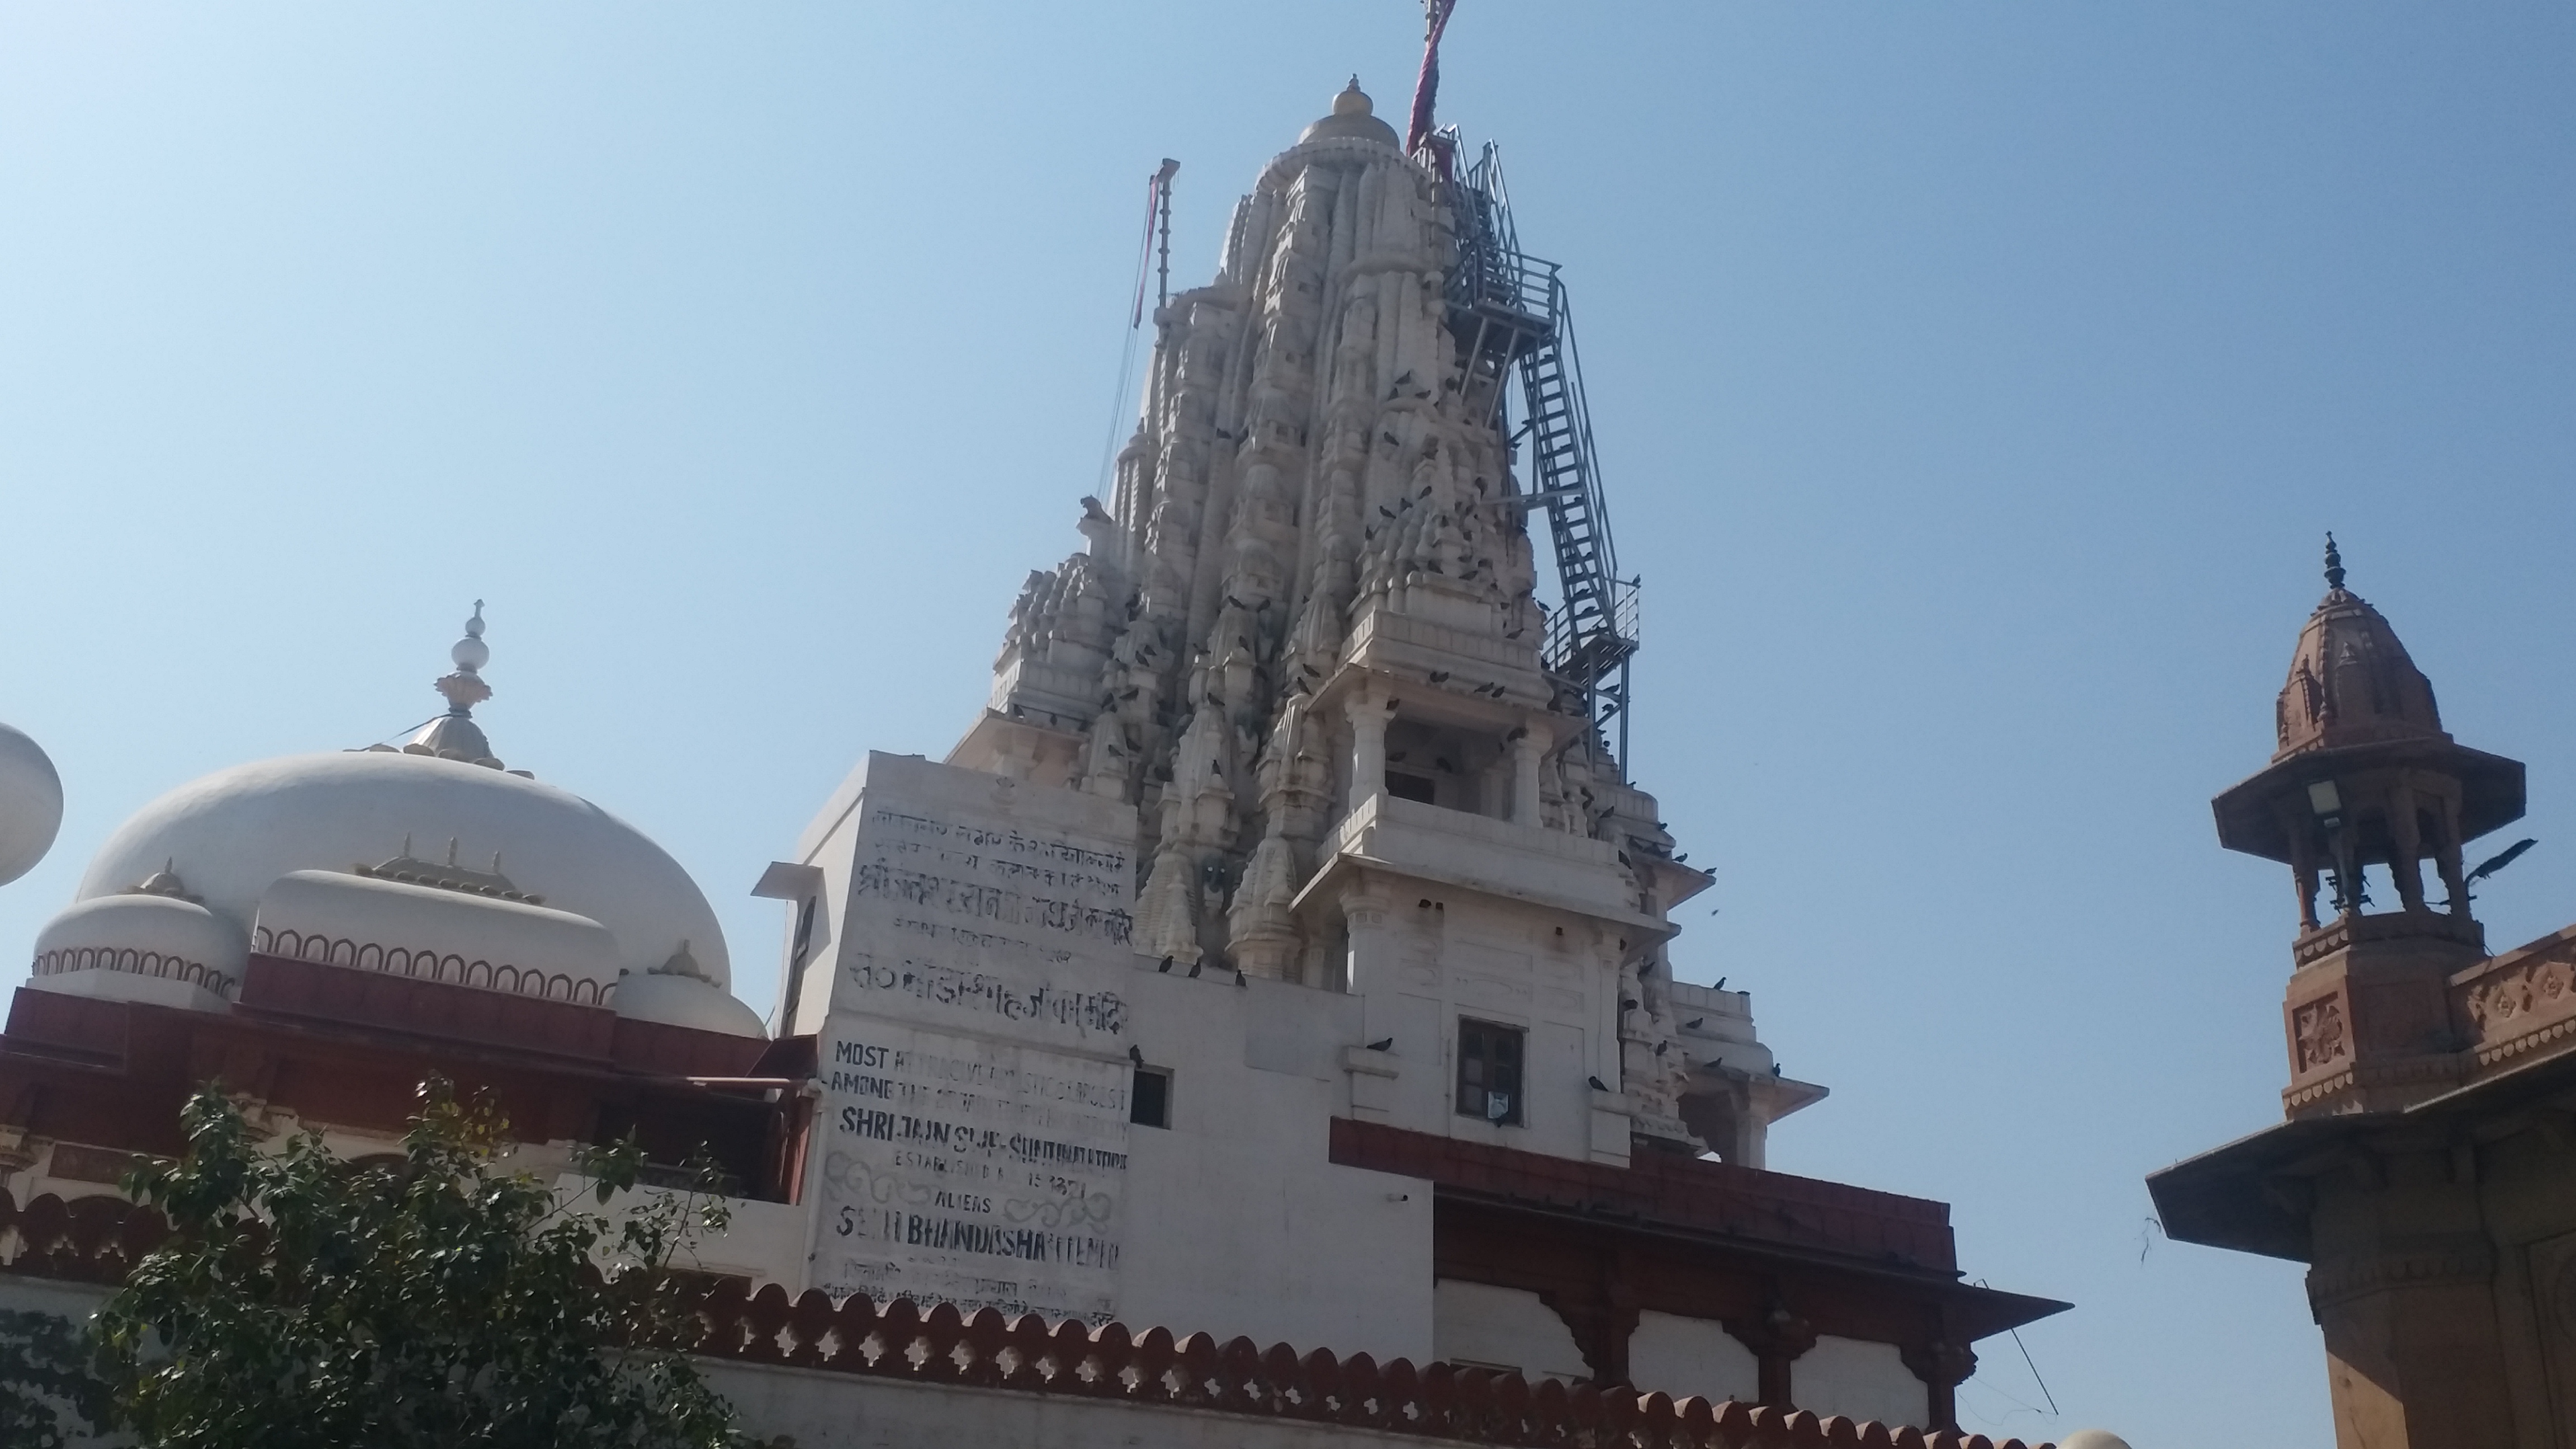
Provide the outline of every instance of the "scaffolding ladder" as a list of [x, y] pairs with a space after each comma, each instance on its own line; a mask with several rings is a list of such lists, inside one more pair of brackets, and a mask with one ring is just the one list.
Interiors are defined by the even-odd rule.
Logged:
[[[1529, 477], [1506, 476], [1506, 494], [1522, 507], [1546, 510], [1555, 559], [1559, 601], [1545, 628], [1539, 662], [1557, 687], [1579, 697], [1599, 740], [1616, 739], [1616, 760], [1625, 777], [1632, 659], [1639, 646], [1638, 580], [1619, 576], [1582, 385], [1566, 290], [1557, 265], [1529, 256], [1518, 247], [1496, 146], [1488, 141], [1474, 164], [1455, 172], [1456, 132], [1444, 128], [1420, 154], [1447, 180], [1458, 254], [1449, 280], [1447, 310], [1459, 354], [1461, 395], [1490, 422], [1507, 428], [1515, 451], [1526, 445]], [[1518, 417], [1508, 416], [1517, 376]]]

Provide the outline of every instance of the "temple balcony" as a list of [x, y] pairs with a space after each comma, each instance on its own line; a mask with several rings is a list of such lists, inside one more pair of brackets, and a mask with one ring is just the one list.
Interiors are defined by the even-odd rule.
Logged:
[[1299, 911], [1329, 895], [1332, 883], [1355, 869], [1377, 870], [1614, 922], [1642, 932], [1661, 933], [1671, 928], [1638, 909], [1636, 890], [1611, 843], [1379, 793], [1364, 798], [1326, 837], [1319, 852], [1320, 866], [1294, 902]]
[[1772, 1052], [1760, 1042], [1754, 1024], [1749, 994], [1672, 980], [1664, 986], [1665, 1002], [1690, 1077], [1679, 1104], [1682, 1120], [1729, 1163], [1757, 1168], [1765, 1165], [1770, 1124], [1829, 1095], [1825, 1086], [1784, 1077]]

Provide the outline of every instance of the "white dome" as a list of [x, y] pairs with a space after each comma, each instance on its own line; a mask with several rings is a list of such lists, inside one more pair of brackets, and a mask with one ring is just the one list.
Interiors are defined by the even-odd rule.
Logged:
[[2118, 1436], [2102, 1430], [2087, 1429], [2077, 1431], [2059, 1441], [2058, 1449], [2131, 1449], [2127, 1442]]
[[25, 733], [0, 723], [0, 885], [18, 879], [40, 861], [52, 845], [61, 821], [64, 802], [60, 777], [45, 752]]
[[766, 1040], [766, 1027], [754, 1011], [724, 991], [699, 979], [677, 974], [651, 973], [629, 975], [617, 985], [610, 1003], [620, 1017]]
[[347, 872], [406, 854], [441, 860], [453, 839], [458, 863], [474, 872], [496, 867], [514, 889], [555, 910], [595, 920], [613, 936], [620, 968], [641, 976], [688, 942], [701, 971], [720, 987], [729, 984], [729, 961], [718, 922], [702, 893], [676, 861], [633, 827], [569, 792], [488, 767], [389, 751], [291, 756], [227, 769], [182, 786], [150, 804], [123, 825], [95, 857], [76, 894], [82, 901], [126, 891], [168, 864], [190, 892], [247, 936], [262, 897], [279, 878], [299, 870]]
[[37, 936], [30, 980], [32, 987], [70, 994], [155, 1001], [176, 1006], [218, 1010], [237, 989], [246, 963], [246, 942], [240, 929], [198, 904], [164, 895], [123, 893], [81, 901], [55, 916]]

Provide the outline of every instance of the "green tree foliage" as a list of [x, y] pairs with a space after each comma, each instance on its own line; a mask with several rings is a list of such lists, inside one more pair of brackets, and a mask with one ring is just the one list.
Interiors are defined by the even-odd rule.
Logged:
[[103, 1386], [88, 1371], [88, 1354], [78, 1329], [66, 1319], [40, 1311], [0, 1310], [0, 1444], [15, 1449], [62, 1449], [66, 1442], [64, 1418], [75, 1418], [85, 1430], [103, 1426], [106, 1408]]
[[334, 1157], [312, 1133], [263, 1149], [237, 1107], [210, 1088], [185, 1107], [186, 1158], [130, 1174], [127, 1191], [167, 1215], [173, 1231], [100, 1312], [93, 1326], [117, 1421], [154, 1449], [439, 1449], [466, 1444], [504, 1449], [711, 1449], [732, 1443], [729, 1408], [672, 1345], [686, 1342], [689, 1290], [668, 1271], [699, 1231], [722, 1231], [723, 1204], [709, 1196], [634, 1191], [643, 1155], [631, 1142], [586, 1153], [581, 1165], [597, 1188], [574, 1202], [531, 1175], [502, 1170], [506, 1125], [487, 1097], [461, 1103], [443, 1080], [426, 1083], [399, 1162], [360, 1167]]

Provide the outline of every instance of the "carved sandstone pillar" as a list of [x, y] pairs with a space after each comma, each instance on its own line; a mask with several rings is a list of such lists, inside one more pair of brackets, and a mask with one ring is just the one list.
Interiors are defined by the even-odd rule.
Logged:
[[2312, 841], [2303, 824], [2285, 811], [2282, 815], [2299, 907], [2300, 929], [2304, 932], [2312, 932], [2320, 928], [2317, 913], [2319, 866]]
[[2460, 829], [2460, 803], [2456, 793], [2445, 793], [2440, 799], [2440, 835], [2435, 847], [2437, 872], [2447, 891], [2447, 910], [2455, 917], [2467, 918], [2469, 911], [2469, 893], [2465, 882]]
[[2393, 848], [2389, 866], [2403, 910], [2420, 913], [2425, 907], [2422, 888], [2421, 855], [2416, 796], [2410, 785], [2401, 778], [2390, 785], [2386, 809]]
[[2476, 1150], [2464, 1146], [2383, 1152], [2356, 1150], [2341, 1168], [2316, 1178], [2308, 1297], [2324, 1338], [2338, 1443], [2398, 1449], [2501, 1449], [2534, 1441], [2516, 1433], [2505, 1326], [2525, 1321], [2498, 1304], [2500, 1257], [2484, 1223]]

